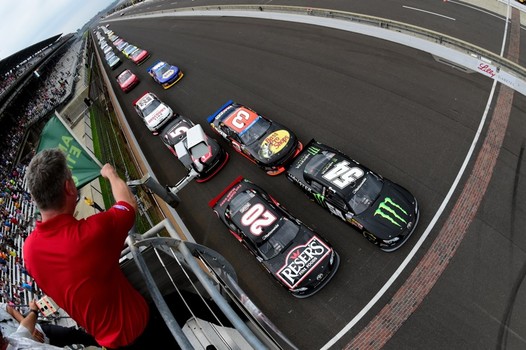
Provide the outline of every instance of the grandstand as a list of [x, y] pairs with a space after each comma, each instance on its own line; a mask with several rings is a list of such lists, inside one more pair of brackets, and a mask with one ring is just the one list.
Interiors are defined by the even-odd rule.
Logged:
[[25, 168], [32, 155], [41, 130], [50, 114], [66, 105], [75, 92], [79, 67], [84, 51], [85, 40], [70, 34], [65, 36], [58, 35], [33, 45], [16, 53], [0, 62], [0, 120], [3, 126], [0, 132], [0, 150], [2, 154], [0, 166], [1, 177], [0, 188], [0, 204], [2, 224], [0, 231], [0, 253], [1, 271], [0, 275], [1, 301], [19, 306], [22, 312], [26, 311], [29, 300], [38, 299], [42, 295], [37, 286], [25, 270], [23, 263], [22, 249], [24, 240], [33, 228], [37, 213], [24, 181]]

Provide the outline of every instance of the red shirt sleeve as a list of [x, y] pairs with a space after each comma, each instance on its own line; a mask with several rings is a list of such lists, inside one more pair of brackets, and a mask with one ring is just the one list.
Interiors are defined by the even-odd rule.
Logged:
[[116, 247], [121, 249], [127, 236], [135, 221], [135, 210], [131, 205], [123, 201], [119, 201], [106, 211], [91, 216], [86, 219], [87, 226], [93, 228], [88, 231], [99, 236], [95, 240], [103, 244], [107, 244], [112, 241]]

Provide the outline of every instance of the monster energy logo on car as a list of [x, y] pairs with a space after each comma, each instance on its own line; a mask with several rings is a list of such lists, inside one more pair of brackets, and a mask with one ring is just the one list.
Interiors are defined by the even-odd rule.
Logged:
[[307, 150], [309, 154], [313, 155], [313, 156], [319, 153], [320, 149], [316, 147], [312, 146], [310, 146]]
[[325, 198], [322, 194], [316, 193], [313, 194], [313, 195], [316, 201], [321, 205], [323, 205], [324, 200]]
[[402, 227], [400, 223], [407, 224], [407, 221], [396, 212], [398, 211], [408, 216], [407, 211], [403, 209], [400, 205], [396, 204], [391, 198], [387, 197], [382, 201], [374, 213], [374, 216], [378, 215], [384, 218], [392, 223], [397, 226]]

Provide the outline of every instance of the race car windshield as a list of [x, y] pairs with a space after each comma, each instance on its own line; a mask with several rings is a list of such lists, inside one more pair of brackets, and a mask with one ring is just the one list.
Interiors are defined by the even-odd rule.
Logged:
[[157, 74], [162, 76], [162, 75], [170, 69], [170, 66], [166, 64], [162, 65], [160, 68], [159, 67], [156, 71]]
[[245, 129], [239, 135], [241, 139], [244, 144], [248, 145], [256, 141], [264, 135], [265, 135], [271, 124], [268, 120], [264, 119], [265, 118], [258, 117], [254, 122]]
[[155, 99], [153, 99], [152, 102], [145, 106], [143, 110], [142, 111], [145, 116], [146, 116], [154, 112], [156, 108], [160, 105], [160, 101]]
[[232, 217], [237, 214], [238, 211], [248, 202], [249, 202], [253, 195], [252, 193], [246, 191], [242, 193], [241, 193], [233, 198], [229, 204], [226, 210], [226, 213], [230, 214]]
[[125, 71], [125, 72], [120, 75], [119, 75], [118, 79], [120, 83], [122, 83], [126, 81], [131, 75], [131, 73], [127, 71]]
[[323, 152], [318, 154], [313, 157], [308, 163], [305, 167], [305, 168], [304, 172], [314, 177], [323, 169], [330, 159], [331, 159], [336, 155], [332, 152], [325, 151]]
[[371, 206], [374, 202], [380, 193], [382, 189], [383, 185], [383, 181], [373, 173], [368, 172], [356, 186], [352, 193], [350, 200], [348, 202], [350, 206], [356, 215], [360, 214]]
[[137, 50], [132, 54], [132, 58], [135, 58], [139, 56], [142, 52], [142, 50]]
[[267, 260], [271, 259], [275, 257], [288, 247], [295, 238], [299, 230], [299, 226], [283, 216], [278, 223], [279, 227], [277, 231], [271, 234], [271, 236], [261, 244], [258, 248], [262, 256]]

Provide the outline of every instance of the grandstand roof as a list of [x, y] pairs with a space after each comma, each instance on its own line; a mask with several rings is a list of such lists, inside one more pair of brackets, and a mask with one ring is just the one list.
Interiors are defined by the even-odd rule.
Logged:
[[13, 54], [5, 58], [0, 61], [0, 75], [4, 74], [32, 55], [40, 50], [56, 41], [63, 33], [59, 34], [32, 45]]

